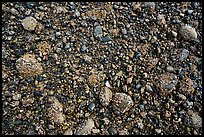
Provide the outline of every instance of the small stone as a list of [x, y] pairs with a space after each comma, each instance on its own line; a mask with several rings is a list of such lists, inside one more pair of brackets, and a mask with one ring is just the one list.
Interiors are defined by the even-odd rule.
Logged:
[[141, 121], [137, 123], [137, 125], [139, 129], [143, 129], [144, 127], [143, 123]]
[[36, 91], [34, 91], [34, 96], [41, 96], [42, 94], [42, 92]]
[[97, 83], [97, 78], [95, 74], [93, 74], [89, 76], [88, 81], [90, 86], [95, 86]]
[[27, 17], [21, 21], [22, 26], [23, 24], [24, 29], [28, 30], [29, 31], [35, 30], [36, 25], [37, 27], [38, 22], [34, 17], [30, 16], [28, 17]]
[[114, 112], [115, 114], [119, 114], [123, 113], [127, 111], [133, 106], [133, 102], [132, 98], [128, 95], [124, 93], [117, 93], [114, 95], [113, 102], [113, 106]]
[[146, 85], [145, 87], [146, 91], [148, 91], [153, 92], [153, 91], [150, 85]]
[[198, 128], [202, 127], [202, 119], [197, 113], [193, 113], [191, 116], [189, 121], [190, 125], [192, 125], [194, 127]]
[[167, 69], [168, 72], [173, 72], [174, 70], [174, 68], [173, 67], [168, 65], [166, 69]]
[[183, 99], [181, 100], [186, 100], [187, 99], [185, 95], [181, 94], [178, 94], [179, 98]]
[[91, 131], [93, 127], [94, 128], [95, 127], [93, 119], [88, 119], [87, 121], [78, 127], [77, 127], [76, 131], [76, 135], [85, 135]]
[[21, 99], [21, 94], [17, 94], [13, 96], [13, 100], [17, 100]]
[[189, 53], [190, 52], [186, 49], [183, 49], [181, 54], [180, 55], [178, 60], [181, 62], [188, 57]]
[[107, 87], [103, 87], [100, 93], [99, 94], [99, 98], [100, 102], [103, 106], [107, 106], [110, 102], [112, 99], [112, 91]]
[[190, 40], [190, 41], [198, 39], [197, 38], [197, 34], [195, 28], [190, 27], [192, 26], [184, 25], [186, 26], [182, 26], [179, 31], [180, 36], [185, 40]]
[[120, 30], [122, 31], [122, 34], [126, 35], [127, 34], [127, 30], [125, 29]]
[[105, 42], [112, 41], [112, 40], [108, 34], [107, 36], [103, 37], [102, 41]]
[[172, 35], [172, 36], [176, 38], [177, 36], [177, 32], [173, 31], [171, 31]]
[[67, 129], [64, 133], [63, 135], [73, 135], [73, 131], [71, 129]]
[[164, 15], [159, 14], [157, 17], [157, 23], [160, 25], [165, 25], [166, 23], [166, 19], [165, 21]]
[[33, 2], [26, 2], [26, 3], [27, 8], [31, 8], [30, 9], [36, 4]]
[[112, 86], [111, 86], [109, 81], [107, 79], [105, 82], [105, 86], [109, 88], [112, 88]]
[[96, 26], [94, 29], [94, 36], [96, 39], [101, 41], [102, 39], [103, 32], [102, 31], [102, 27], [100, 26]]
[[95, 134], [100, 133], [100, 129], [94, 129], [91, 131]]
[[63, 107], [61, 103], [53, 96], [51, 96], [48, 100], [49, 104], [50, 102], [50, 108], [49, 106], [47, 110], [48, 112], [48, 118], [49, 116], [50, 120], [53, 120], [55, 124], [56, 124], [58, 125], [63, 123], [65, 119], [64, 116], [63, 111]]
[[161, 129], [155, 129], [155, 130], [159, 135], [161, 133]]
[[128, 79], [127, 77], [127, 84], [131, 84], [132, 82], [133, 77], [129, 77]]
[[82, 45], [80, 51], [81, 49], [81, 53], [82, 52], [86, 51], [87, 47], [86, 49], [86, 45]]
[[58, 38], [61, 34], [60, 32], [59, 32], [57, 32], [55, 33]]
[[89, 104], [88, 109], [89, 111], [93, 111], [95, 107], [95, 104], [93, 102]]
[[109, 119], [105, 117], [106, 118], [101, 119], [103, 120], [105, 125], [107, 125], [111, 122], [110, 121]]
[[16, 67], [20, 74], [21, 75], [24, 77], [28, 77], [36, 75], [40, 75], [43, 71], [42, 64], [40, 63], [35, 59], [35, 55], [31, 54], [26, 54], [24, 55], [16, 61]]
[[136, 86], [136, 89], [140, 89], [141, 87], [140, 83], [139, 85], [138, 83]]
[[113, 127], [109, 127], [108, 130], [107, 130], [110, 135], [117, 135], [118, 134], [116, 129]]

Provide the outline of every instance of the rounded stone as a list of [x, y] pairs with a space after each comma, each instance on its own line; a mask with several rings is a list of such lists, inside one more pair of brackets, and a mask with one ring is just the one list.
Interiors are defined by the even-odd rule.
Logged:
[[30, 31], [35, 30], [36, 25], [37, 27], [38, 22], [34, 17], [30, 16], [25, 18], [21, 21], [22, 26], [23, 24], [24, 29], [29, 30]]
[[197, 38], [197, 34], [195, 28], [191, 27], [192, 26], [184, 25], [186, 26], [182, 26], [179, 31], [179, 33], [182, 39], [183, 38], [185, 40], [190, 40], [190, 41], [198, 39]]
[[43, 68], [41, 63], [40, 63], [35, 59], [35, 55], [31, 54], [25, 54], [16, 61], [16, 67], [20, 74], [21, 75], [24, 77], [28, 77], [41, 74], [43, 72]]

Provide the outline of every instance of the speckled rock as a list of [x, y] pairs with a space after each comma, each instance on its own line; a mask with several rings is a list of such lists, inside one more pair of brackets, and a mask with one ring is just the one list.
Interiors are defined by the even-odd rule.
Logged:
[[193, 81], [189, 78], [185, 78], [181, 80], [180, 84], [179, 91], [181, 91], [184, 95], [191, 94], [194, 92], [194, 86]]
[[158, 88], [159, 91], [167, 93], [170, 93], [175, 86], [176, 86], [178, 82], [178, 78], [177, 75], [176, 75], [172, 73], [167, 73], [160, 75], [158, 78], [158, 79], [155, 84]]
[[121, 114], [127, 111], [133, 106], [133, 102], [132, 98], [128, 95], [124, 93], [116, 93], [114, 96], [113, 101], [113, 105], [114, 113], [117, 114]]
[[20, 74], [21, 75], [24, 77], [28, 77], [41, 74], [43, 72], [43, 68], [41, 63], [40, 63], [35, 59], [35, 55], [31, 54], [26, 54], [24, 55], [16, 61], [16, 67]]
[[107, 106], [110, 102], [112, 99], [112, 91], [107, 87], [103, 87], [99, 95], [99, 97], [100, 101], [103, 106]]
[[197, 39], [197, 34], [195, 28], [190, 27], [192, 26], [184, 25], [186, 26], [182, 26], [179, 31], [180, 36], [185, 40], [193, 40]]
[[95, 86], [97, 83], [97, 76], [95, 74], [91, 74], [88, 78], [89, 85], [91, 86]]
[[50, 102], [50, 107], [48, 107], [48, 118], [49, 116], [50, 120], [53, 120], [55, 124], [59, 125], [63, 123], [65, 119], [64, 116], [63, 111], [63, 107], [61, 103], [53, 96], [51, 96], [48, 100], [49, 104]]

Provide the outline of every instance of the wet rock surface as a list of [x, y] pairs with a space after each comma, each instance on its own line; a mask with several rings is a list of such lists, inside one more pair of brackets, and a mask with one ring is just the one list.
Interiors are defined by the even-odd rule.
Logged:
[[2, 135], [9, 135], [89, 135], [202, 135], [202, 33], [202, 2], [59, 2], [2, 2], [2, 119]]

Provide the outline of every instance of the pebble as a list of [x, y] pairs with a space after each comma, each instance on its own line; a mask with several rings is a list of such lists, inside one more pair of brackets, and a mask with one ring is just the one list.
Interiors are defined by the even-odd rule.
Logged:
[[101, 120], [103, 120], [105, 125], [108, 125], [110, 122], [110, 120], [106, 117]]
[[93, 119], [88, 119], [87, 121], [78, 127], [77, 128], [75, 136], [76, 135], [85, 135], [93, 129], [91, 128], [94, 128], [95, 127]]
[[33, 7], [35, 3], [33, 2], [26, 2], [27, 9], [28, 8], [32, 9], [31, 8]]
[[20, 74], [21, 75], [24, 77], [28, 77], [41, 74], [43, 71], [42, 64], [38, 62], [35, 58], [35, 55], [31, 54], [26, 54], [24, 55], [18, 59], [17, 59], [16, 63], [16, 67]]
[[194, 127], [197, 127], [198, 128], [202, 127], [202, 119], [197, 113], [193, 113], [191, 117], [190, 118], [190, 122], [189, 120], [190, 124], [191, 125]]
[[168, 72], [173, 72], [174, 70], [174, 68], [173, 67], [168, 65], [166, 69]]
[[112, 86], [111, 86], [109, 81], [107, 80], [105, 80], [105, 86], [109, 88], [112, 88]]
[[137, 84], [136, 87], [136, 89], [140, 89], [142, 86], [139, 84]]
[[181, 94], [178, 94], [179, 98], [183, 99], [181, 100], [186, 100], [187, 99], [185, 95]]
[[30, 98], [23, 100], [22, 103], [23, 106], [28, 107], [26, 106], [31, 106], [33, 104], [34, 100], [33, 98]]
[[146, 85], [145, 87], [146, 91], [148, 91], [153, 92], [153, 91], [150, 85]]
[[155, 129], [156, 133], [160, 134], [161, 133], [161, 129]]
[[114, 113], [116, 114], [120, 114], [125, 112], [129, 110], [133, 105], [134, 104], [132, 98], [128, 95], [124, 93], [115, 93], [113, 100], [113, 105]]
[[91, 131], [95, 134], [100, 133], [100, 129], [94, 129]]
[[92, 101], [88, 106], [88, 110], [91, 111], [93, 111], [95, 107], [95, 105]]
[[179, 33], [182, 39], [183, 38], [185, 40], [189, 40], [190, 41], [198, 39], [197, 38], [197, 34], [195, 28], [190, 27], [192, 26], [184, 25], [186, 26], [182, 26], [179, 31]]
[[107, 106], [110, 102], [112, 99], [112, 92], [108, 87], [104, 87], [100, 90], [102, 91], [99, 93], [99, 98], [100, 102], [103, 106]]
[[108, 130], [107, 130], [110, 135], [117, 135], [118, 134], [117, 130], [113, 127], [109, 127]]
[[19, 101], [13, 101], [9, 104], [13, 107], [14, 107], [19, 105]]
[[29, 31], [35, 30], [36, 25], [37, 27], [38, 22], [34, 17], [30, 16], [25, 18], [21, 21], [21, 23], [24, 28], [25, 29]]
[[42, 92], [36, 91], [34, 91], [34, 96], [41, 96], [42, 94]]
[[81, 53], [82, 52], [86, 51], [87, 48], [86, 45], [82, 45], [80, 51], [81, 49]]
[[71, 129], [67, 129], [64, 133], [63, 135], [73, 135], [73, 131]]
[[172, 35], [172, 36], [176, 38], [177, 36], [177, 32], [173, 31], [171, 31]]
[[161, 84], [159, 84], [162, 91], [166, 91], [171, 92], [173, 88], [177, 85], [178, 81], [178, 79], [177, 75], [176, 75], [172, 73], [168, 73], [161, 75], [161, 76], [159, 80], [159, 83]]
[[102, 41], [105, 42], [112, 41], [112, 40], [108, 34], [107, 36], [103, 37]]
[[122, 31], [122, 34], [126, 35], [127, 34], [127, 30], [125, 29], [120, 30]]
[[48, 101], [50, 104], [50, 108], [49, 106], [47, 110], [48, 112], [48, 117], [51, 119], [49, 120], [53, 120], [55, 124], [59, 125], [63, 123], [65, 119], [63, 112], [63, 107], [61, 103], [53, 96], [49, 97]]
[[190, 52], [186, 49], [183, 49], [181, 55], [180, 55], [178, 60], [181, 62], [188, 57], [189, 53]]
[[14, 99], [12, 100], [17, 100], [21, 99], [21, 94], [17, 94], [12, 97]]
[[102, 34], [103, 36], [102, 27], [100, 26], [96, 26], [94, 29], [94, 37], [98, 40], [102, 41]]

